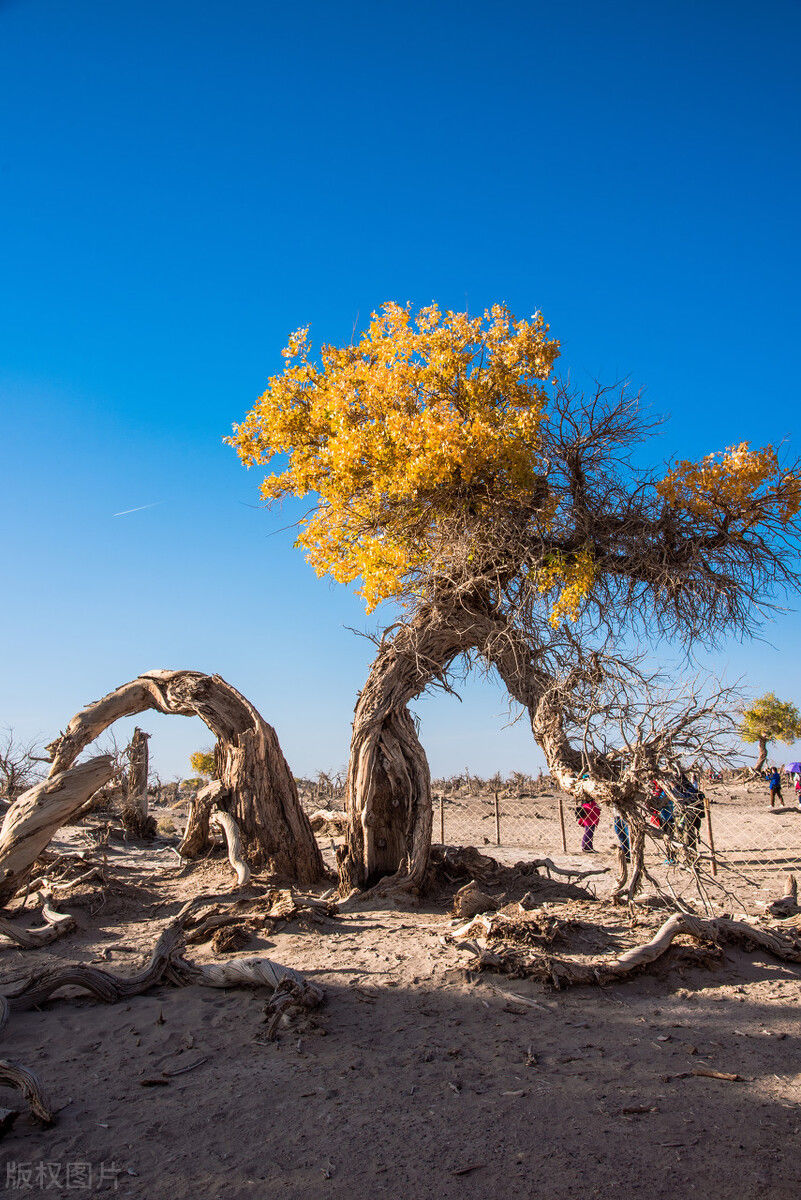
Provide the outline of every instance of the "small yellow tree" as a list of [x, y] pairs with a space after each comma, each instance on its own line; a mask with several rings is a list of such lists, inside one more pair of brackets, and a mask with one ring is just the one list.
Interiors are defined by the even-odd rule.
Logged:
[[214, 777], [216, 773], [215, 764], [215, 756], [213, 750], [199, 750], [191, 754], [190, 759], [190, 763], [192, 768], [198, 775], [209, 778]]
[[748, 707], [744, 709], [742, 716], [741, 735], [746, 742], [759, 744], [759, 753], [755, 768], [756, 772], [761, 770], [767, 758], [767, 744], [776, 740], [789, 744], [801, 737], [801, 715], [795, 705], [790, 702], [780, 701], [774, 693], [770, 692], [757, 699]]

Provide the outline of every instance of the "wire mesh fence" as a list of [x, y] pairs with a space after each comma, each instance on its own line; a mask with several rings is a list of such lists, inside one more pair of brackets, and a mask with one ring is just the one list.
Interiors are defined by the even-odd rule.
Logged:
[[[781, 798], [771, 805], [769, 786], [761, 780], [746, 783], [732, 778], [704, 784], [704, 801], [689, 820], [676, 804], [668, 817], [655, 804], [646, 828], [645, 867], [653, 882], [678, 896], [699, 898], [749, 909], [781, 894], [781, 874], [801, 867], [801, 810], [790, 779], [785, 778]], [[483, 794], [438, 791], [434, 796], [434, 840], [457, 845], [473, 845], [506, 861], [527, 857], [551, 858], [556, 864], [609, 866], [609, 880], [598, 885], [600, 891], [612, 890], [619, 847], [628, 850], [628, 829], [609, 809], [602, 810], [598, 824], [587, 837], [587, 827], [579, 824], [575, 801], [554, 789], [543, 788], [536, 794], [514, 796], [499, 790]]]
[[[702, 784], [705, 799], [692, 822], [684, 820], [675, 805], [672, 820], [660, 820], [655, 804], [646, 828], [645, 868], [652, 883], [677, 898], [751, 912], [782, 893], [785, 873], [801, 869], [801, 804], [796, 800], [792, 777], [783, 776], [782, 794], [771, 807], [770, 788], [765, 780], [744, 780], [732, 772], [728, 777]], [[459, 846], [470, 845], [507, 863], [534, 858], [550, 858], [558, 866], [580, 869], [608, 867], [607, 875], [594, 878], [593, 887], [599, 895], [610, 894], [615, 884], [619, 848], [627, 836], [611, 810], [603, 809], [586, 849], [587, 829], [578, 822], [575, 800], [557, 790], [548, 777], [516, 777], [513, 787], [489, 785], [500, 780], [483, 781], [468, 777], [433, 781], [433, 842]], [[325, 784], [300, 789], [305, 809], [344, 809], [344, 787]]]

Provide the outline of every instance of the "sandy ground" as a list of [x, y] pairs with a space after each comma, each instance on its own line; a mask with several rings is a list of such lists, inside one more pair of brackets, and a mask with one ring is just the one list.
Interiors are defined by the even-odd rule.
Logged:
[[[52, 1000], [39, 1011], [14, 1014], [4, 1036], [4, 1053], [39, 1072], [60, 1111], [55, 1126], [44, 1130], [24, 1113], [0, 1145], [0, 1182], [8, 1196], [113, 1195], [151, 1200], [345, 1197], [362, 1200], [382, 1195], [441, 1200], [494, 1197], [605, 1198], [615, 1189], [634, 1196], [796, 1199], [801, 1193], [801, 969], [732, 952], [717, 969], [665, 970], [611, 987], [554, 992], [527, 981], [467, 971], [465, 954], [441, 940], [451, 923], [444, 898], [418, 907], [374, 906], [321, 926], [297, 921], [253, 938], [242, 954], [265, 952], [325, 986], [326, 1008], [283, 1029], [276, 1043], [265, 1043], [264, 995], [255, 992], [165, 987], [114, 1007], [79, 998]], [[144, 964], [159, 932], [185, 899], [201, 892], [229, 891], [232, 873], [221, 857], [184, 869], [163, 839], [152, 846], [111, 843], [108, 866], [109, 889], [78, 891], [61, 906], [75, 913], [80, 929], [41, 951], [1, 950], [0, 978], [5, 983], [46, 963], [92, 961], [123, 974]], [[647, 936], [656, 916], [631, 929], [628, 916], [597, 901], [598, 936], [588, 936], [586, 953], [610, 952]], [[55, 848], [91, 847], [90, 835], [82, 827], [64, 832]], [[744, 1082], [727, 1082], [687, 1073], [699, 1068], [738, 1073]], [[209, 945], [189, 948], [195, 960], [215, 958]], [[19, 1107], [17, 1095], [0, 1089], [0, 1105]], [[160, 1087], [143, 1083], [187, 1066]], [[595, 920], [592, 900], [579, 904], [583, 919]], [[529, 1009], [508, 995], [535, 1000]]]

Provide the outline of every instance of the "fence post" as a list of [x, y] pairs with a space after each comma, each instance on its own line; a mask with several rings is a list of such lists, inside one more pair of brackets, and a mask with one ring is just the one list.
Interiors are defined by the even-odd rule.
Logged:
[[567, 854], [566, 836], [564, 812], [563, 796], [560, 790], [558, 799], [559, 815], [561, 830], [562, 847], [563, 853]]
[[444, 797], [442, 793], [439, 794], [439, 812], [440, 834], [440, 841], [443, 847], [445, 843], [444, 830]]
[[704, 800], [708, 838], [710, 847], [711, 857], [711, 867], [713, 877], [717, 877], [717, 867], [714, 841], [711, 818], [711, 811], [709, 799], [705, 796]]
[[496, 845], [501, 846], [500, 829], [499, 795], [497, 789], [494, 793], [495, 828], [496, 836]]

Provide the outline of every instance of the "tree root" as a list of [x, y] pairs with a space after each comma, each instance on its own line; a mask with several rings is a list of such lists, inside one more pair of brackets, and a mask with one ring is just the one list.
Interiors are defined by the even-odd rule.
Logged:
[[524, 868], [544, 869], [549, 879], [553, 874], [570, 880], [574, 879], [578, 880], [609, 873], [611, 868], [607, 867], [585, 870], [558, 868], [549, 857], [544, 859], [528, 860], [524, 863], [516, 864], [517, 869]]
[[28, 929], [21, 927], [4, 917], [0, 916], [0, 933], [21, 948], [34, 948], [51, 943], [75, 928], [75, 919], [71, 914], [58, 912], [50, 905], [51, 898], [49, 894], [44, 894], [41, 915], [45, 922], [43, 927], [35, 929]]
[[270, 1017], [267, 1030], [267, 1039], [271, 1041], [275, 1040], [277, 1029], [283, 1015], [291, 1008], [306, 1010], [314, 1009], [324, 1002], [324, 995], [320, 989], [304, 981], [302, 986], [293, 980], [282, 979], [276, 987], [271, 998], [265, 1006], [265, 1015]]
[[274, 923], [286, 922], [305, 917], [317, 924], [333, 924], [332, 918], [337, 916], [340, 910], [335, 899], [324, 900], [298, 892], [291, 888], [270, 889], [266, 896], [250, 896], [237, 899], [232, 906], [230, 897], [226, 897], [229, 907], [213, 909], [192, 925], [185, 934], [186, 944], [198, 944], [206, 942], [219, 931], [231, 926], [271, 928]]
[[28, 1105], [33, 1116], [45, 1124], [50, 1124], [54, 1121], [55, 1112], [43, 1089], [42, 1084], [34, 1073], [21, 1065], [8, 1060], [0, 1059], [0, 1086], [15, 1088], [19, 1090]]
[[722, 945], [736, 945], [745, 949], [763, 951], [782, 961], [801, 963], [801, 937], [786, 930], [772, 931], [726, 917], [706, 919], [685, 913], [676, 913], [665, 922], [650, 941], [627, 951], [615, 958], [586, 963], [506, 946], [500, 940], [498, 946], [488, 946], [494, 932], [492, 917], [480, 917], [457, 930], [450, 936], [458, 942], [475, 935], [477, 924], [486, 931], [483, 937], [462, 943], [464, 948], [476, 957], [478, 969], [491, 969], [522, 977], [534, 978], [558, 988], [587, 984], [602, 985], [623, 979], [650, 968], [667, 954], [678, 935], [685, 935], [700, 944], [700, 949], [683, 945], [675, 948], [696, 965], [719, 959]]

